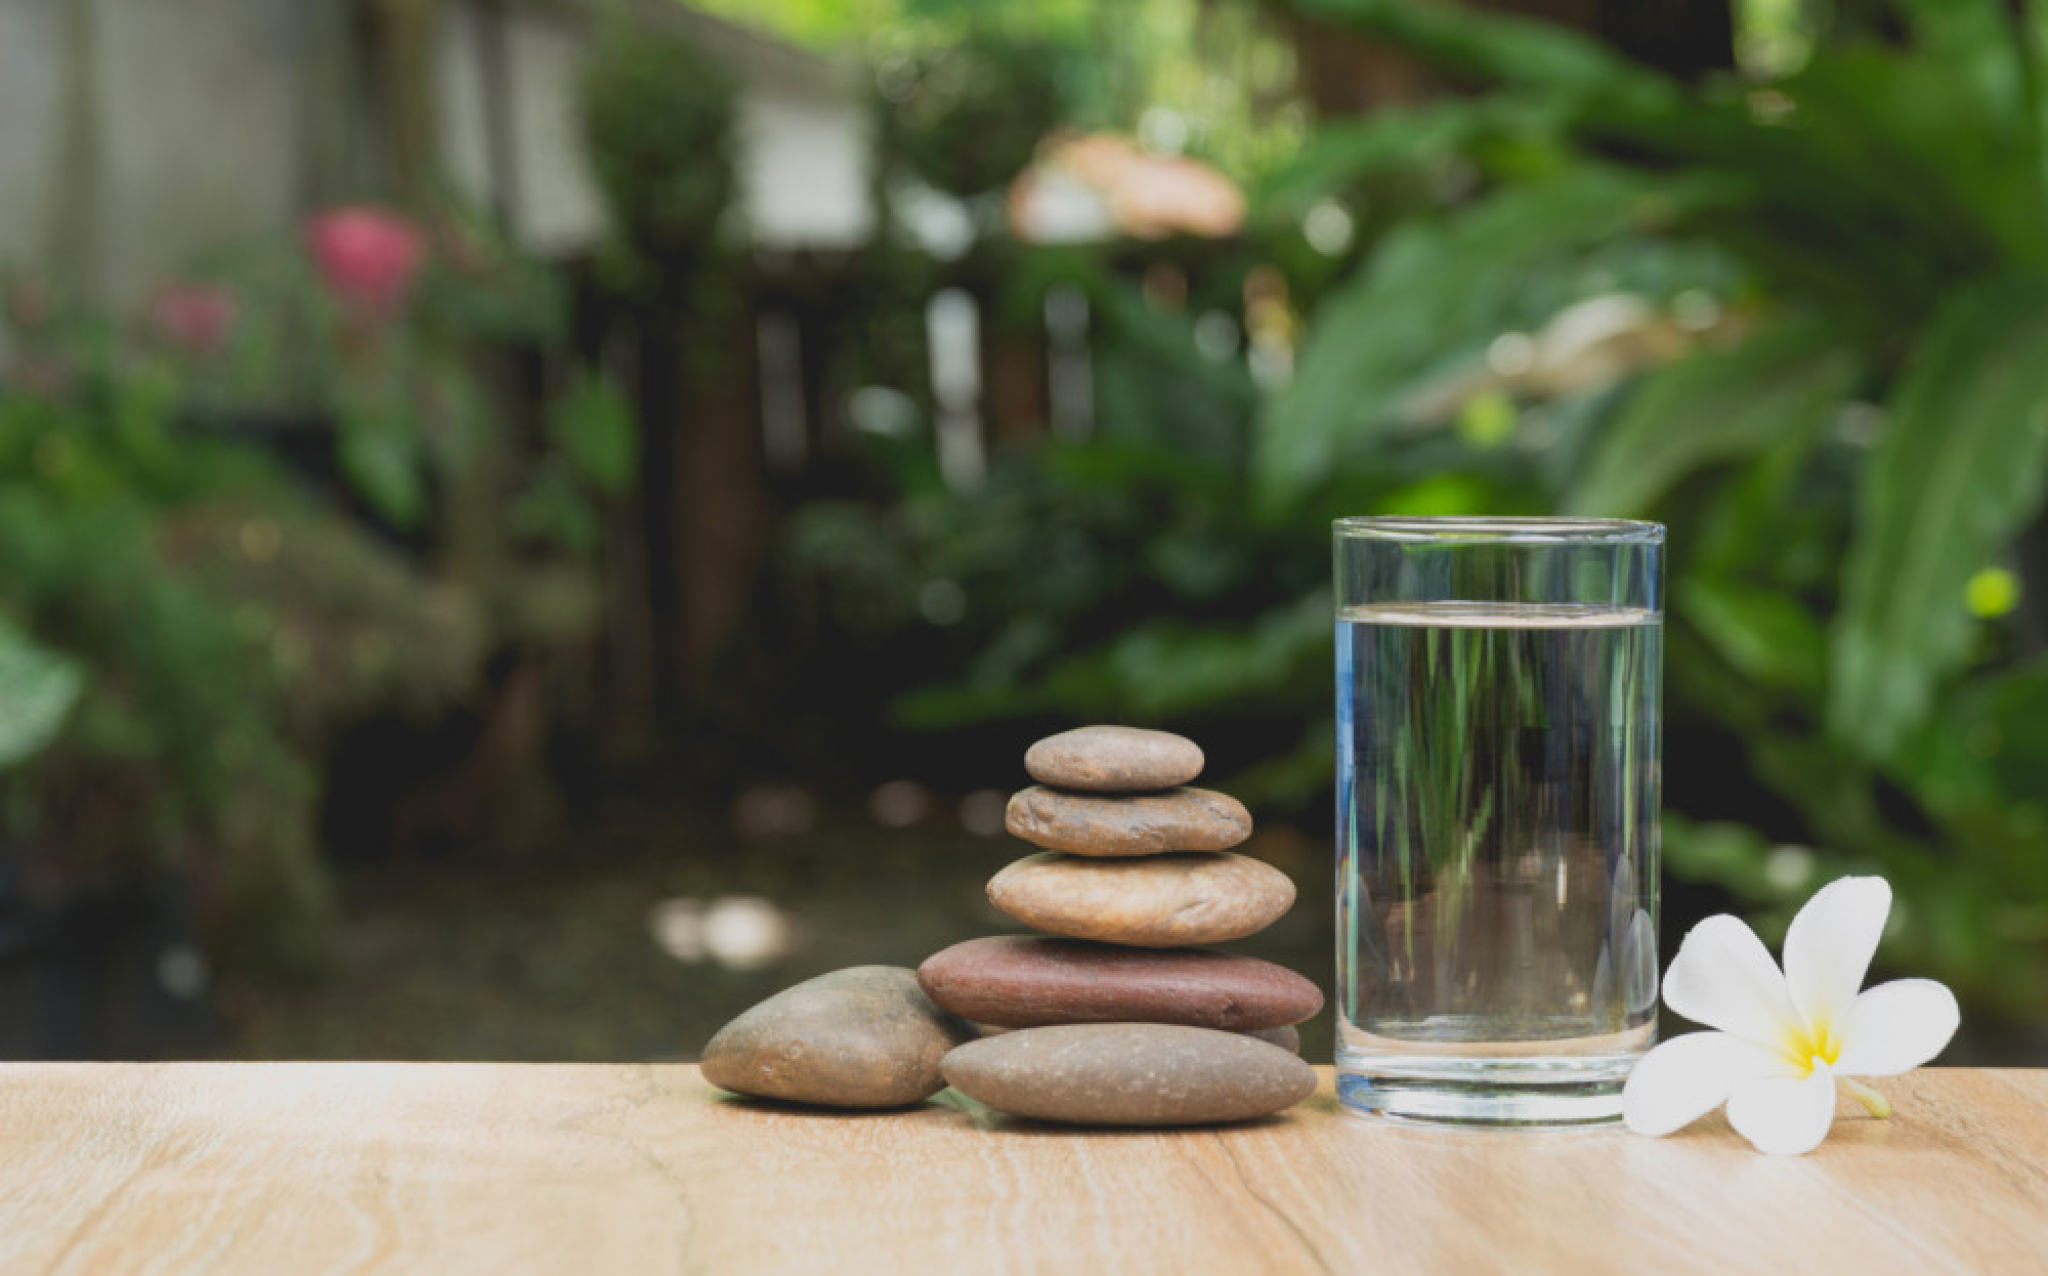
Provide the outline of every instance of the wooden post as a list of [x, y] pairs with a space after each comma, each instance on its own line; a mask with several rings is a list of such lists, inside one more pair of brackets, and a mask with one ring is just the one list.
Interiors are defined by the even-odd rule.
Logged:
[[512, 20], [505, 0], [481, 0], [477, 22], [486, 150], [493, 209], [502, 227], [516, 236], [520, 229], [522, 179], [514, 108], [516, 93], [510, 37]]
[[733, 300], [720, 315], [696, 317], [675, 334], [674, 366], [680, 373], [669, 470], [674, 494], [667, 533], [673, 546], [675, 618], [665, 659], [672, 664], [672, 688], [694, 703], [717, 698], [719, 659], [739, 636], [748, 611], [755, 576], [768, 547], [771, 522], [759, 427], [756, 319], [751, 307]]
[[989, 435], [995, 450], [1027, 444], [1047, 433], [1050, 410], [1047, 362], [1043, 329], [1019, 331], [992, 321], [983, 328], [983, 355], [986, 389], [984, 399]]
[[60, 108], [55, 117], [57, 172], [52, 183], [46, 239], [48, 260], [63, 282], [85, 296], [96, 296], [101, 283], [102, 233], [101, 216], [104, 153], [98, 97], [98, 46], [95, 4], [88, 0], [73, 0], [62, 7], [62, 94]]
[[425, 200], [440, 160], [435, 79], [435, 45], [438, 34], [440, 0], [371, 0], [386, 138], [393, 186], [400, 200], [416, 206]]

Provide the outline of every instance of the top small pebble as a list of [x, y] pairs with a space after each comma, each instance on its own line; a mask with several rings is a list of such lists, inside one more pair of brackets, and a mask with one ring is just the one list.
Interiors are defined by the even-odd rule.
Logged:
[[1166, 789], [1189, 783], [1201, 773], [1205, 758], [1199, 746], [1184, 737], [1161, 731], [1119, 726], [1098, 725], [1073, 729], [1040, 740], [1027, 751], [1024, 764], [1031, 777], [1042, 784], [1062, 789], [1114, 793], [1145, 792]]

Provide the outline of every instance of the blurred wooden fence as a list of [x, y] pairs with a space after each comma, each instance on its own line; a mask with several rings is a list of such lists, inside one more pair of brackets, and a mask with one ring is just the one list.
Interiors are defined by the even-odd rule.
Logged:
[[994, 316], [999, 280], [969, 267], [943, 277], [921, 296], [877, 280], [871, 263], [855, 253], [799, 253], [740, 267], [729, 309], [710, 324], [618, 307], [593, 285], [583, 288], [571, 348], [537, 354], [545, 377], [568, 377], [576, 366], [601, 365], [633, 389], [641, 424], [643, 471], [634, 495], [611, 512], [610, 615], [604, 639], [604, 713], [624, 725], [728, 694], [719, 672], [754, 612], [753, 601], [784, 517], [809, 500], [882, 494], [865, 488], [858, 435], [862, 429], [907, 429], [932, 450], [950, 485], [970, 493], [997, 451], [1026, 446], [1048, 433], [1081, 438], [1093, 427], [1087, 302], [1076, 289], [1057, 290], [1034, 321], [1013, 325]]

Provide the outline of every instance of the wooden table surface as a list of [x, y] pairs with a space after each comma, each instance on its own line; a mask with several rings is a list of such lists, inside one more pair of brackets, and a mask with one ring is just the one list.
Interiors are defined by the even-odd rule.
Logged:
[[1886, 1085], [1898, 1115], [1880, 1123], [1847, 1106], [1827, 1144], [1805, 1159], [1756, 1155], [1717, 1118], [1664, 1141], [1610, 1131], [1557, 1134], [1442, 1133], [1383, 1126], [1339, 1113], [1328, 1088], [1285, 1116], [1244, 1128], [1165, 1132], [1080, 1132], [1014, 1122], [957, 1099], [886, 1115], [825, 1115], [724, 1099], [684, 1065], [278, 1064], [0, 1065], [0, 1273], [507, 1273], [821, 1272], [1060, 1273], [1452, 1272], [2033, 1273], [2048, 1271], [2048, 1071], [1927, 1070]]

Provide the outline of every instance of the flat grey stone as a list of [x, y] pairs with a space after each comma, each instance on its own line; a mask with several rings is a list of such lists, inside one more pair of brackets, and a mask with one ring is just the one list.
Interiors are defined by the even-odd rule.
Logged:
[[1016, 836], [1043, 848], [1096, 857], [1131, 857], [1178, 851], [1225, 850], [1240, 844], [1250, 836], [1253, 826], [1250, 814], [1236, 798], [1210, 790], [1184, 787], [1156, 793], [1115, 796], [1066, 792], [1046, 787], [1032, 787], [1014, 794], [1006, 810], [1006, 829]]
[[933, 1004], [920, 989], [914, 970], [888, 966], [862, 966], [831, 972], [792, 987], [752, 1007], [721, 1029], [707, 1044], [700, 1064], [703, 1078], [718, 1087], [741, 1094], [823, 1106], [861, 1108], [892, 1107], [919, 1102], [943, 1087], [939, 1066], [946, 1052], [974, 1036], [974, 1028]]
[[988, 1106], [1018, 1116], [1084, 1125], [1155, 1126], [1210, 1124], [1248, 1120], [1280, 1111], [1313, 1094], [1318, 1080], [1313, 1067], [1281, 1048], [1242, 1034], [1178, 1025], [1144, 1024], [1086, 1024], [1021, 1029], [963, 1045], [946, 1056], [942, 1068], [948, 1084]]

